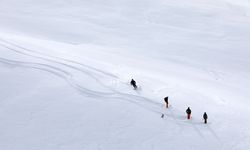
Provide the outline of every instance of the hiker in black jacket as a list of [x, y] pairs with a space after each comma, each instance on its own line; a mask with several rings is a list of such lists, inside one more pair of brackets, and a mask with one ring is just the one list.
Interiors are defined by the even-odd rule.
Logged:
[[206, 113], [205, 111], [203, 115], [204, 123], [207, 124], [207, 121], [208, 117]]
[[138, 89], [137, 88], [136, 82], [133, 78], [130, 83], [134, 88], [134, 89]]

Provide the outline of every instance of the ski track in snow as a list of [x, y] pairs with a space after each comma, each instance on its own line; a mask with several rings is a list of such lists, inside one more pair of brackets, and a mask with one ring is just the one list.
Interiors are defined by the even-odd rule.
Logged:
[[[86, 68], [98, 73], [106, 75], [114, 78], [118, 78], [118, 77], [110, 73], [104, 71], [87, 65], [79, 62], [67, 59], [54, 56], [53, 56], [39, 52], [38, 52], [34, 50], [28, 49], [26, 48], [13, 43], [0, 38], [0, 41], [6, 44], [8, 44], [14, 47], [21, 49], [25, 51], [30, 52], [30, 54], [29, 55], [33, 57], [38, 57], [36, 58], [44, 59], [49, 61], [53, 61], [59, 63], [61, 63], [56, 61], [57, 60], [66, 61], [64, 62], [75, 64], [85, 68], [86, 70]], [[40, 55], [45, 56], [48, 58], [42, 57], [40, 57], [32, 55], [31, 53]], [[76, 68], [74, 66], [70, 66], [69, 64], [67, 64], [68, 68], [69, 66], [72, 67], [73, 67], [75, 68], [74, 69], [78, 69], [78, 71], [84, 71], [78, 68]], [[27, 54], [23, 53], [21, 54], [27, 55], [29, 54], [25, 53]], [[47, 59], [50, 58], [54, 59], [55, 60]], [[20, 52], [19, 50], [18, 52]], [[65, 63], [64, 65], [66, 65]]]
[[[91, 71], [87, 70], [84, 70], [75, 66], [70, 65], [53, 59], [40, 56], [37, 56], [33, 54], [24, 52], [28, 50], [29, 52], [36, 53], [35, 51], [29, 49], [23, 48], [14, 44], [11, 44], [13, 47], [12, 46], [3, 44], [3, 40], [2, 39], [0, 45], [3, 47], [20, 54], [31, 57], [35, 58], [40, 59], [47, 62], [49, 62], [45, 64], [41, 63], [28, 62], [16, 61], [1, 58], [1, 62], [4, 63], [13, 64], [17, 66], [30, 68], [34, 68], [46, 71], [52, 73], [52, 72], [56, 75], [66, 80], [71, 86], [75, 88], [82, 93], [87, 95], [90, 96], [107, 97], [107, 95], [114, 95], [125, 96], [129, 98], [130, 99], [145, 100], [148, 102], [159, 105], [161, 103], [157, 103], [149, 99], [139, 96], [127, 94], [116, 91], [105, 85], [96, 77], [95, 78], [96, 73], [93, 72], [89, 73]], [[48, 63], [54, 63], [67, 68], [73, 69], [82, 73], [89, 76], [97, 81], [97, 83], [104, 87], [112, 91], [109, 93], [100, 92], [88, 90], [87, 88], [84, 88], [73, 80], [74, 75], [71, 73], [66, 71], [61, 68], [50, 65], [48, 65]], [[86, 67], [86, 65], [76, 62], [64, 59], [62, 60], [64, 61], [68, 61], [72, 63], [79, 64], [82, 66]], [[114, 78], [118, 78], [117, 77], [108, 73], [98, 70], [98, 72], [100, 72], [106, 75], [108, 75]], [[118, 98], [122, 99], [122, 97], [108, 97], [111, 98]], [[25, 51], [18, 50], [15, 48], [19, 48], [23, 50]], [[36, 54], [42, 55], [44, 55], [40, 53]], [[94, 69], [95, 72], [98, 69]], [[55, 58], [59, 59], [58, 57], [54, 57]], [[53, 57], [53, 56], [47, 56], [49, 57]], [[10, 44], [10, 42], [7, 43]], [[93, 67], [90, 68], [93, 69]]]
[[106, 93], [94, 91], [92, 91], [82, 87], [73, 80], [73, 75], [66, 71], [56, 67], [45, 64], [40, 63], [28, 62], [16, 61], [3, 58], [0, 58], [0, 62], [3, 63], [16, 66], [19, 67], [31, 68], [36, 69], [42, 70], [53, 74], [60, 77], [64, 79], [73, 87], [79, 91], [87, 96], [97, 96], [99, 94], [106, 95], [112, 93]]
[[[48, 72], [61, 78], [67, 82], [70, 86], [76, 90], [82, 95], [97, 98], [97, 97], [102, 98], [117, 99], [124, 100], [131, 103], [143, 108], [154, 113], [161, 114], [165, 114], [166, 120], [170, 119], [174, 121], [176, 125], [178, 125], [181, 130], [184, 125], [191, 125], [196, 133], [203, 139], [206, 138], [197, 126], [203, 124], [195, 119], [189, 120], [185, 120], [181, 118], [178, 114], [183, 113], [178, 111], [171, 108], [166, 110], [162, 110], [162, 103], [156, 102], [152, 100], [145, 97], [141, 96], [139, 92], [135, 95], [120, 92], [113, 89], [107, 86], [99, 80], [96, 76], [104, 76], [110, 79], [117, 79], [118, 77], [114, 75], [78, 62], [66, 59], [48, 55], [29, 49], [23, 47], [2, 39], [0, 39], [0, 46], [8, 49], [9, 50], [17, 53], [23, 55], [38, 59], [47, 62], [45, 63], [29, 62], [19, 61], [2, 58], [0, 58], [0, 63], [11, 65], [17, 67], [21, 67], [40, 70]], [[93, 79], [101, 86], [111, 91], [109, 92], [103, 92], [91, 90], [81, 85], [74, 79], [74, 74], [71, 72], [65, 70], [70, 69], [80, 72], [85, 75]], [[209, 131], [214, 138], [221, 144], [220, 140], [210, 127], [208, 127]], [[81, 67], [77, 67], [77, 65]]]
[[[35, 55], [36, 54], [34, 51], [30, 50], [29, 51], [32, 52], [32, 53], [28, 53], [24, 51], [28, 51], [27, 49], [21, 48], [20, 46], [18, 47], [16, 46], [12, 44], [12, 46], [15, 46], [15, 47], [20, 49], [22, 50], [18, 50], [14, 48], [4, 44], [0, 43], [1, 46], [6, 48], [10, 50], [23, 55], [28, 56], [35, 58], [52, 63], [57, 63], [55, 64], [59, 65], [75, 70], [85, 74], [86, 75], [94, 79], [95, 80], [104, 87], [111, 90], [112, 89], [106, 86], [96, 77], [93, 75], [99, 75], [97, 74], [92, 72], [92, 74], [88, 73], [91, 71], [88, 71], [85, 67], [85, 70], [79, 68], [62, 62], [55, 60], [52, 59], [47, 57], [48, 58], [44, 57]], [[109, 75], [111, 74], [106, 73], [102, 71], [101, 73], [107, 75], [107, 74]], [[81, 64], [81, 66], [87, 67], [86, 66], [86, 65]], [[37, 53], [37, 54], [42, 55], [38, 53]], [[96, 68], [95, 71], [97, 71]], [[35, 54], [31, 54], [33, 53], [34, 53]], [[81, 63], [76, 63], [79, 64]], [[90, 68], [89, 66], [88, 69]], [[114, 77], [116, 76], [111, 76]], [[52, 57], [51, 55], [50, 57]], [[93, 69], [92, 67], [91, 69]]]

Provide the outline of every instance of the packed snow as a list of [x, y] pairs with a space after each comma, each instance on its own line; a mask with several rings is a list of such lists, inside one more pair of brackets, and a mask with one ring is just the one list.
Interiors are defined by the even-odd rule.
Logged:
[[[150, 150], [247, 150], [250, 145], [250, 99], [250, 0], [244, 0], [87, 0], [0, 0], [0, 150]], [[191, 107], [192, 115], [190, 121], [186, 117], [186, 108]], [[138, 89], [134, 90], [130, 84], [132, 77], [137, 83]], [[202, 116], [205, 111], [208, 115], [208, 124], [204, 124]], [[170, 107], [165, 109], [164, 99], [168, 95]]]

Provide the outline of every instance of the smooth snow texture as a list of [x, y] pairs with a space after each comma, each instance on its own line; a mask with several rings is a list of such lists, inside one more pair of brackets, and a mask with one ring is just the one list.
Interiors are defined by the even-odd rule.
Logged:
[[[178, 150], [246, 150], [250, 145], [250, 120], [249, 116], [250, 62], [250, 4], [248, 0], [147, 0], [60, 0], [55, 1], [41, 0], [1, 0], [0, 5], [0, 145], [0, 150], [139, 150], [161, 150], [165, 149]], [[133, 90], [129, 83], [132, 78], [136, 80], [139, 86], [138, 90]], [[163, 100], [164, 96], [169, 96], [170, 108], [165, 110]], [[190, 106], [192, 110], [192, 119], [187, 121], [185, 111]], [[208, 115], [208, 125], [203, 124], [202, 115], [206, 111]], [[162, 120], [161, 114], [166, 114]]]

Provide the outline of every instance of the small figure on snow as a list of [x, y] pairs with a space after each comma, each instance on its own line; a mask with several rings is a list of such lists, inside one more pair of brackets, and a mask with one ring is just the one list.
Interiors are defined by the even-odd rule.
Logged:
[[165, 97], [164, 100], [166, 104], [166, 108], [170, 107], [169, 106], [168, 103], [169, 105], [168, 98], [169, 97]]
[[204, 123], [207, 124], [207, 121], [208, 117], [206, 113], [205, 111], [203, 115]]
[[130, 83], [134, 88], [134, 89], [138, 89], [137, 88], [136, 82], [133, 78]]
[[186, 111], [187, 115], [187, 119], [190, 119], [191, 117], [191, 110], [189, 106]]
[[161, 118], [164, 118], [164, 114], [163, 115], [162, 113]]

